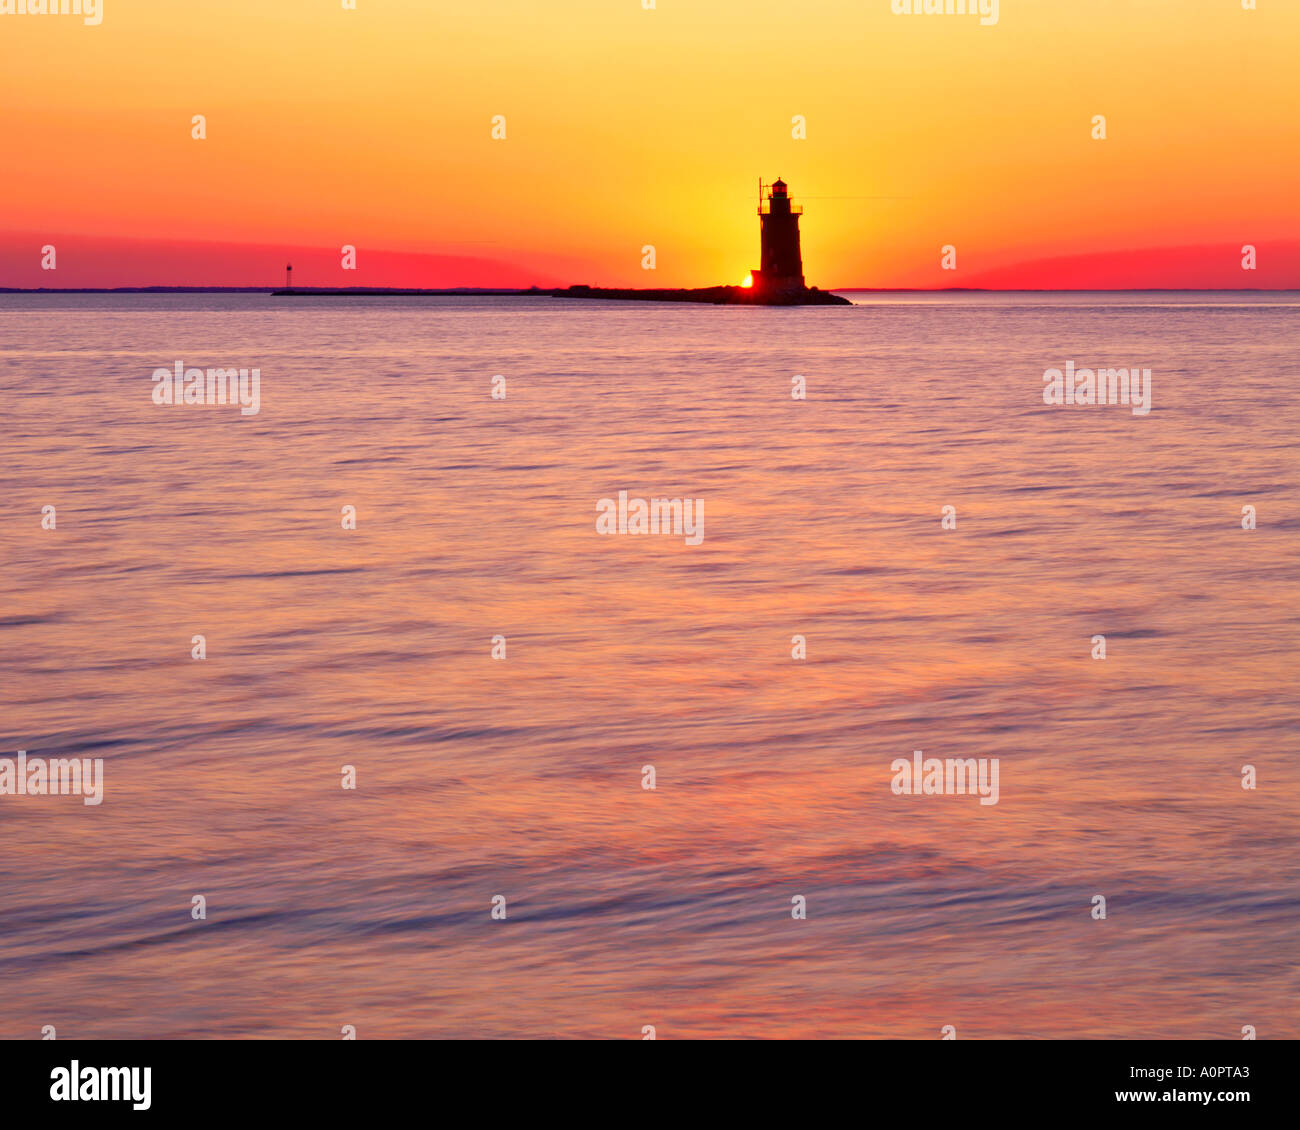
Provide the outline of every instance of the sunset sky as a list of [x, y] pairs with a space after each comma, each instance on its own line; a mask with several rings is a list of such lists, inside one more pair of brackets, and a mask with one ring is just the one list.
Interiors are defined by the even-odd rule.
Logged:
[[[279, 283], [288, 256], [300, 285], [553, 285], [696, 286], [740, 282], [757, 261], [756, 180], [784, 177], [801, 204], [807, 281], [825, 287], [1024, 286], [1300, 287], [1300, 2], [1264, 0], [1250, 12], [1237, 0], [1003, 0], [995, 27], [970, 16], [893, 15], [889, 0], [661, 0], [648, 12], [639, 0], [500, 0], [484, 3], [359, 0], [353, 12], [336, 0], [106, 0], [100, 27], [73, 16], [0, 15], [5, 207], [0, 222], [0, 286]], [[1259, 271], [1241, 270], [1242, 245], [1258, 247]], [[958, 271], [940, 271], [940, 249], [957, 247]], [[40, 270], [42, 245], [57, 246], [57, 271]], [[358, 270], [341, 270], [339, 247], [356, 246]], [[657, 270], [641, 270], [643, 244], [656, 246]], [[192, 115], [206, 115], [207, 140], [192, 139]], [[1093, 115], [1106, 115], [1107, 140], [1092, 140]], [[793, 115], [806, 117], [807, 140], [791, 138]], [[507, 139], [491, 138], [493, 115], [505, 115]]]

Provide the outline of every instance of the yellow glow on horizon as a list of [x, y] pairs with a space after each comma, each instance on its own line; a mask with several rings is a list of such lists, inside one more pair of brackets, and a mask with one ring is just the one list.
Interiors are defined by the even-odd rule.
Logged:
[[[656, 286], [707, 286], [735, 276], [758, 248], [753, 185], [781, 173], [804, 212], [802, 231], [805, 276], [811, 285], [953, 285], [939, 248], [957, 246], [964, 278], [1006, 263], [1091, 252], [1222, 245], [1234, 271], [1240, 246], [1300, 239], [1295, 201], [1300, 179], [1299, 3], [1277, 3], [1246, 11], [1234, 0], [1090, 0], [1003, 4], [996, 25], [963, 15], [895, 15], [888, 0], [828, 0], [796, 10], [785, 0], [722, 0], [645, 9], [633, 0], [500, 0], [492, 5], [396, 0], [345, 7], [320, 0], [227, 0], [218, 9], [163, 0], [108, 1], [100, 27], [70, 17], [9, 17], [0, 38], [0, 99], [18, 112], [7, 114], [5, 230], [48, 239], [49, 232], [143, 239], [359, 249], [487, 258], [556, 279], [612, 286], [646, 286], [642, 247], [657, 247]], [[1106, 116], [1107, 140], [1093, 140], [1093, 116]], [[206, 139], [192, 137], [192, 117], [206, 116]], [[1104, 74], [1080, 62], [1104, 59]]]
[[752, 273], [747, 275], [740, 284], [742, 288], [749, 288], [753, 286], [753, 278]]

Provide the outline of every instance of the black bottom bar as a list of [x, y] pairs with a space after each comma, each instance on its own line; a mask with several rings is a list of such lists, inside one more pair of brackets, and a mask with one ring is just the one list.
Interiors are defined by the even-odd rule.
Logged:
[[[1023, 1115], [1059, 1121], [1062, 1115], [1111, 1118], [1128, 1110], [1144, 1119], [1202, 1114], [1236, 1126], [1294, 1111], [1296, 1044], [1288, 1042], [825, 1042], [723, 1044], [667, 1041], [653, 1049], [609, 1043], [463, 1043], [342, 1041], [334, 1042], [12, 1042], [4, 1045], [7, 1125], [34, 1125], [23, 1117], [75, 1116], [84, 1119], [280, 1114], [338, 1122], [350, 1116], [407, 1120], [412, 1110], [443, 1117], [455, 1110], [490, 1121], [543, 1114], [589, 1122], [643, 1121], [659, 1112], [676, 1122], [717, 1112], [731, 1125], [743, 1117], [823, 1123], [837, 1115], [866, 1118]], [[75, 1071], [77, 1098], [69, 1098]]]

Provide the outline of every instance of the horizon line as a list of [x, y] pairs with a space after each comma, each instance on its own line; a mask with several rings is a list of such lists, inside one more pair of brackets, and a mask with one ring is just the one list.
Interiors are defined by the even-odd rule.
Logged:
[[[1029, 287], [1006, 288], [984, 287], [903, 287], [842, 286], [820, 288], [827, 293], [857, 292], [862, 293], [997, 293], [1011, 294], [1034, 293], [1300, 293], [1300, 287], [1154, 287], [1099, 288], [1093, 287]], [[159, 293], [273, 293], [287, 289], [277, 284], [239, 285], [177, 285], [148, 284], [137, 286], [101, 287], [0, 287], [0, 294]], [[370, 285], [353, 287], [323, 287], [295, 286], [290, 289], [299, 293], [344, 294], [358, 292], [436, 296], [479, 295], [490, 296], [528, 295], [532, 291], [550, 292], [571, 288], [538, 286], [524, 287], [461, 286], [430, 288]]]

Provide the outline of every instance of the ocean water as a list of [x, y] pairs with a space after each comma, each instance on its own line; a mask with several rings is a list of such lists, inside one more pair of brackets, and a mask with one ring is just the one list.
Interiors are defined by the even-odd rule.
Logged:
[[[525, 299], [275, 299], [264, 296], [0, 296], [0, 756], [103, 758], [103, 804], [72, 797], [0, 796], [0, 1037], [265, 1037], [493, 1037], [784, 1037], [1049, 1037], [1300, 1037], [1300, 972], [1300, 473], [1296, 294], [857, 296], [854, 308], [766, 309]], [[1043, 405], [1043, 372], [1067, 363], [1151, 368], [1153, 409]], [[152, 371], [186, 365], [260, 368], [260, 410], [152, 403]], [[999, 759], [999, 799], [894, 795], [891, 762], [924, 756]], [[598, 535], [596, 504], [618, 495], [703, 499], [705, 537]]]

